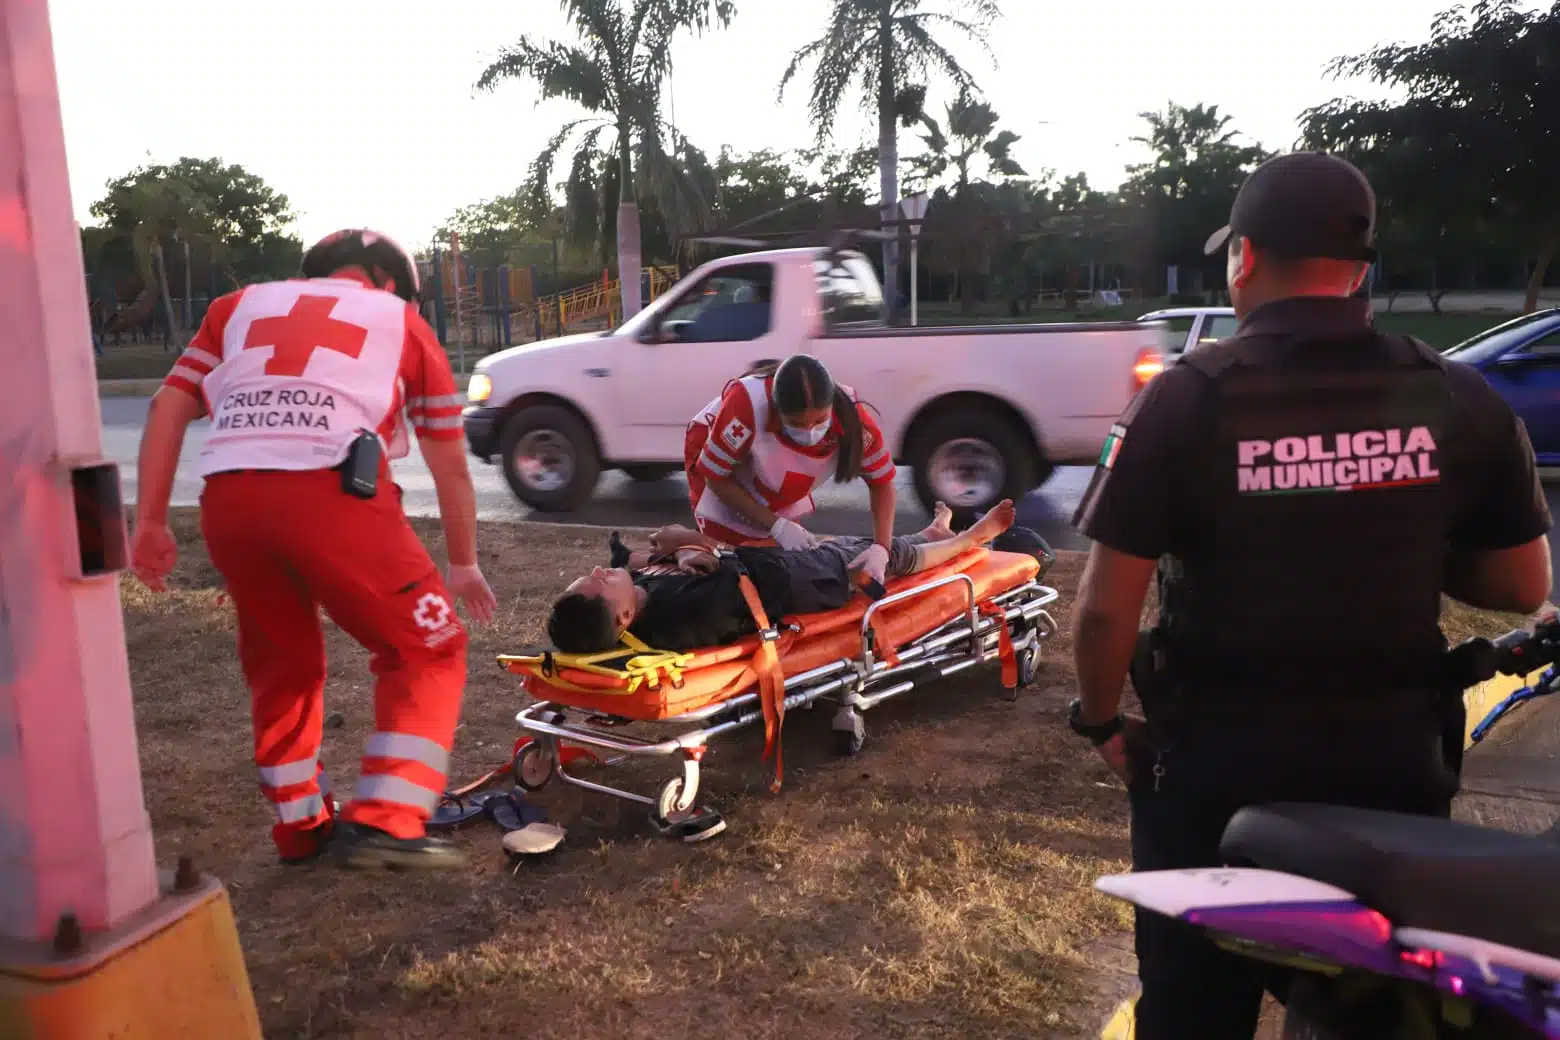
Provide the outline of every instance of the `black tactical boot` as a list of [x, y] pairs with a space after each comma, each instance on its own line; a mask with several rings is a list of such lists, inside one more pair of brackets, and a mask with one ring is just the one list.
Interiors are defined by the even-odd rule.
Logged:
[[342, 822], [337, 824], [330, 850], [338, 865], [350, 869], [406, 871], [456, 869], [464, 867], [467, 863], [465, 854], [449, 843], [432, 837], [401, 839], [378, 829], [359, 824]]

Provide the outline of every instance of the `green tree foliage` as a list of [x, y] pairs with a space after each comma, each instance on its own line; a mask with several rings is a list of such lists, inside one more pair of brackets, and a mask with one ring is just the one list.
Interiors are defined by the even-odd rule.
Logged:
[[1560, 164], [1560, 134], [1555, 130], [1554, 101], [1560, 97], [1560, 1], [1545, 10], [1529, 10], [1514, 0], [1481, 0], [1469, 8], [1455, 7], [1435, 17], [1427, 43], [1382, 45], [1366, 53], [1337, 59], [1328, 70], [1337, 78], [1362, 79], [1393, 88], [1400, 101], [1366, 101], [1344, 96], [1308, 111], [1301, 117], [1306, 144], [1349, 155], [1371, 175], [1384, 206], [1384, 250], [1427, 251], [1432, 263], [1443, 263], [1483, 235], [1498, 234], [1525, 252], [1531, 263], [1525, 308], [1533, 310], [1560, 242], [1560, 193], [1554, 189]]
[[1261, 146], [1240, 143], [1238, 132], [1230, 128], [1231, 117], [1220, 112], [1217, 105], [1186, 106], [1170, 102], [1163, 111], [1139, 113], [1147, 125], [1147, 133], [1131, 139], [1153, 150], [1152, 160], [1130, 167], [1120, 193], [1129, 203], [1141, 207], [1154, 235], [1153, 256], [1157, 265], [1177, 265], [1190, 272], [1215, 272], [1222, 267], [1222, 259], [1208, 260], [1202, 250], [1210, 233], [1227, 223], [1233, 200], [1249, 171], [1269, 156]]
[[[288, 231], [294, 217], [287, 198], [241, 166], [213, 158], [201, 159], [185, 157], [172, 164], [148, 164], [108, 182], [105, 195], [89, 208], [100, 225], [83, 230], [83, 257], [94, 278], [94, 295], [115, 297], [149, 287], [156, 289], [169, 330], [178, 330], [191, 322], [191, 297], [216, 285], [219, 292], [255, 281], [296, 275], [302, 255], [302, 243]], [[185, 302], [182, 314], [176, 314], [172, 302], [175, 286]]]
[[532, 163], [527, 192], [536, 213], [552, 211], [553, 171], [560, 155], [569, 146], [568, 174], [563, 186], [566, 233], [573, 244], [592, 244], [604, 264], [614, 238], [625, 294], [625, 315], [637, 309], [642, 248], [637, 198], [648, 196], [664, 225], [677, 235], [703, 228], [710, 214], [713, 183], [706, 158], [661, 115], [661, 86], [669, 70], [671, 44], [679, 34], [728, 25], [735, 12], [734, 0], [561, 0], [574, 32], [575, 42], [538, 41], [526, 36], [504, 50], [480, 75], [476, 87], [486, 92], [509, 80], [526, 80], [539, 88], [538, 100], [567, 99], [588, 114], [561, 126]]
[[784, 152], [766, 149], [742, 155], [725, 147], [712, 167], [716, 183], [717, 225], [724, 230], [739, 230], [750, 234], [803, 232], [841, 223], [840, 217], [855, 223], [869, 200], [869, 183], [876, 164], [875, 151], [866, 148], [844, 151], [815, 148]]
[[138, 239], [137, 256], [149, 267], [153, 242], [171, 251], [176, 238], [208, 251], [212, 262], [235, 285], [296, 274], [303, 244], [289, 229], [295, 219], [288, 198], [240, 165], [224, 163], [221, 159], [184, 157], [172, 164], [147, 164], [107, 183], [105, 196], [92, 205], [90, 212], [108, 231]]
[[956, 196], [971, 183], [971, 168], [979, 161], [989, 178], [1025, 177], [1025, 171], [1011, 156], [1011, 148], [1021, 136], [1009, 130], [997, 131], [998, 115], [989, 103], [974, 99], [966, 89], [945, 109], [946, 119], [941, 125], [935, 118], [923, 113], [921, 122], [926, 131], [921, 138], [926, 148], [925, 152], [910, 159], [911, 174], [906, 181], [923, 188], [937, 182], [951, 170], [955, 174]]
[[1020, 135], [1008, 130], [997, 131], [998, 115], [989, 103], [975, 99], [964, 89], [945, 109], [945, 123], [923, 113], [925, 152], [909, 160], [913, 173], [908, 180], [924, 189], [952, 174], [952, 187], [937, 189], [929, 204], [925, 229], [930, 246], [931, 270], [951, 274], [956, 284], [955, 293], [965, 313], [972, 309], [978, 289], [991, 272], [992, 264], [1004, 241], [1012, 237], [1016, 222], [1025, 219], [1029, 197], [1021, 193], [999, 192], [990, 180], [1025, 176], [1025, 171], [1010, 154]]
[[[898, 127], [914, 125], [923, 114], [927, 77], [936, 72], [964, 91], [975, 87], [973, 78], [937, 35], [950, 31], [980, 45], [989, 53], [987, 30], [1000, 13], [996, 0], [947, 0], [946, 10], [929, 10], [924, 0], [833, 0], [829, 22], [824, 34], [796, 51], [781, 79], [780, 95], [806, 64], [813, 64], [809, 112], [820, 142], [830, 137], [840, 108], [854, 91], [859, 93], [864, 108], [877, 119], [881, 212], [884, 220], [896, 220], [899, 197]], [[885, 281], [891, 306], [896, 305], [899, 282], [898, 241], [888, 240], [884, 249]]]

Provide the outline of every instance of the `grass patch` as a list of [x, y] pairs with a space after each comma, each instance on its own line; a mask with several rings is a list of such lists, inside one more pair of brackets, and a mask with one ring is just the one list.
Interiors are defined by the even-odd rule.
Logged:
[[[1063, 552], [1051, 580], [1064, 593], [1052, 612], [1062, 627], [1036, 684], [1013, 704], [998, 698], [995, 669], [977, 669], [869, 713], [870, 744], [853, 760], [833, 756], [828, 711], [796, 712], [787, 720], [787, 789], [770, 797], [757, 730], [718, 745], [707, 759], [705, 797], [728, 815], [728, 834], [699, 847], [678, 846], [652, 836], [639, 809], [556, 784], [536, 797], [570, 836], [555, 856], [511, 866], [488, 824], [474, 824], [457, 838], [474, 856], [469, 872], [440, 877], [353, 875], [322, 867], [282, 868], [272, 857], [267, 806], [254, 788], [245, 690], [235, 657], [232, 613], [200, 542], [193, 510], [174, 511], [182, 556], [169, 593], [153, 596], [128, 577], [122, 588], [147, 799], [162, 863], [186, 853], [229, 886], [267, 1037], [511, 1037], [536, 1030], [585, 1038], [1005, 1038], [1088, 1035], [1115, 998], [1091, 973], [1090, 952], [1130, 927], [1126, 906], [1093, 894], [1092, 878], [1127, 866], [1126, 804], [1119, 786], [1062, 719], [1074, 686], [1067, 632], [1082, 555]], [[474, 634], [470, 677], [452, 773], [459, 782], [507, 758], [523, 696], [516, 680], [490, 663], [494, 654], [540, 641], [545, 606], [567, 580], [607, 555], [602, 531], [499, 523], [482, 527], [484, 566], [503, 605], [494, 626]], [[324, 756], [339, 789], [349, 789], [373, 714], [365, 653], [328, 624], [331, 670], [326, 707], [345, 713], [345, 726], [326, 732]], [[1506, 622], [1459, 610], [1447, 622], [1456, 631], [1504, 631]], [[624, 770], [615, 778], [648, 790], [665, 773]], [[437, 524], [413, 520], [438, 557]]]

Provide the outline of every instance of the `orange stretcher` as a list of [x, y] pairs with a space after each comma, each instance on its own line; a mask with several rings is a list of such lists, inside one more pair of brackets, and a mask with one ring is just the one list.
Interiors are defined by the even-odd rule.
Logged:
[[[626, 636], [622, 646], [596, 655], [500, 655], [499, 664], [519, 676], [535, 703], [518, 713], [516, 722], [532, 738], [519, 748], [512, 768], [519, 786], [536, 791], [554, 778], [653, 807], [652, 819], [665, 833], [698, 811], [699, 763], [713, 738], [762, 722], [766, 733], [766, 756], [775, 759], [775, 790], [781, 779], [780, 731], [787, 711], [827, 698], [839, 704], [833, 726], [843, 753], [854, 754], [866, 739], [862, 712], [890, 698], [984, 662], [999, 659], [1005, 688], [1015, 690], [1033, 680], [1043, 642], [1057, 627], [1045, 608], [1057, 599], [1058, 591], [1040, 584], [1054, 557], [975, 549], [933, 569], [889, 582], [884, 597], [873, 602], [863, 594], [838, 611], [770, 620], [744, 577], [744, 590], [760, 633], [731, 645], [686, 652], [659, 651]], [[571, 744], [622, 756], [679, 758], [682, 768], [652, 799], [568, 773], [561, 752]], [[659, 740], [624, 734], [621, 728], [633, 723], [684, 728], [681, 734]]]

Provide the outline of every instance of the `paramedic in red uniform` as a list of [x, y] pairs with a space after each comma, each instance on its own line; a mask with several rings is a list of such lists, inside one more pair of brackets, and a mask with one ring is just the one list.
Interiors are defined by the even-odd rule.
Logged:
[[[426, 836], [425, 823], [441, 797], [465, 682], [467, 635], [452, 606], [461, 599], [478, 622], [491, 618], [496, 602], [477, 564], [474, 495], [461, 440], [461, 405], [447, 357], [413, 302], [420, 292], [415, 265], [392, 240], [364, 229], [331, 234], [304, 254], [301, 279], [252, 285], [214, 301], [198, 332], [152, 401], [141, 451], [133, 569], [150, 588], [161, 589], [175, 562], [175, 543], [167, 525], [167, 508], [186, 427], [203, 414], [213, 421], [200, 457], [202, 532], [237, 613], [239, 655], [251, 696], [255, 751], [262, 789], [278, 817], [272, 836], [285, 863], [313, 859], [328, 848], [345, 866], [424, 870], [461, 865], [455, 848]], [[376, 731], [368, 739], [355, 796], [337, 815], [319, 758], [327, 661], [318, 610], [322, 607], [340, 627], [372, 653]], [[410, 449], [403, 409], [416, 433], [437, 490], [450, 567], [442, 577], [404, 515], [387, 463]], [[368, 478], [349, 493], [347, 476]]]
[[689, 424], [685, 442], [685, 467], [696, 524], [704, 535], [733, 546], [772, 542], [791, 551], [815, 547], [818, 541], [798, 522], [815, 509], [811, 493], [831, 475], [841, 484], [860, 476], [868, 484], [873, 525], [873, 542], [850, 566], [881, 584], [884, 580], [895, 519], [894, 461], [875, 420], [850, 389], [836, 384], [821, 360], [799, 353], [774, 366], [757, 369], [734, 381]]

